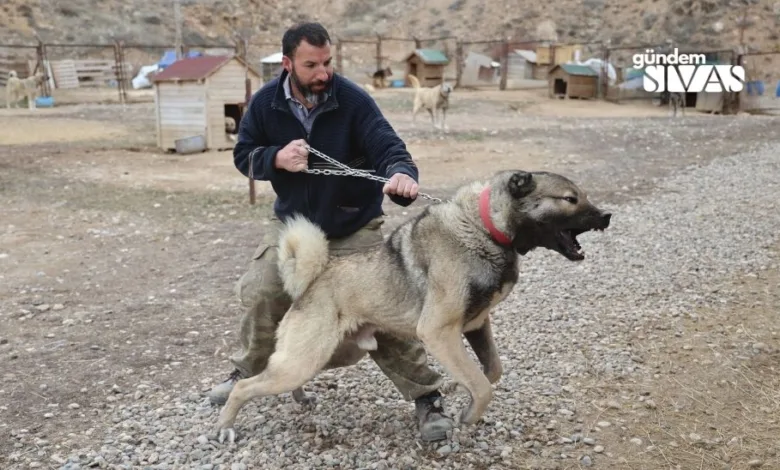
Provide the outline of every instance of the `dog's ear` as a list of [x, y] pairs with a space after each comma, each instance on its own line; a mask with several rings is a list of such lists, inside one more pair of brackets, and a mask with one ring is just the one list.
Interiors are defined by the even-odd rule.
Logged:
[[511, 196], [518, 199], [526, 196], [532, 192], [535, 187], [535, 181], [534, 181], [531, 173], [523, 171], [516, 171], [511, 176], [508, 183], [508, 190]]

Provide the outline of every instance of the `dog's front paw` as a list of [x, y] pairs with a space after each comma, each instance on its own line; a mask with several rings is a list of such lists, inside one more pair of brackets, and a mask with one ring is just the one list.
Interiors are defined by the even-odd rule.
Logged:
[[467, 407], [462, 412], [460, 418], [461, 422], [469, 425], [474, 424], [480, 420], [492, 398], [492, 389], [487, 381], [486, 381], [475, 389], [471, 391], [471, 398]]
[[473, 401], [471, 401], [467, 407], [461, 412], [460, 421], [461, 423], [469, 425], [475, 424], [479, 419], [480, 417], [477, 412]]
[[236, 433], [234, 429], [234, 424], [235, 418], [229, 415], [227, 406], [223, 408], [218, 419], [216, 429], [218, 433], [218, 441], [221, 445], [226, 439], [230, 445], [235, 443]]
[[235, 445], [236, 434], [235, 430], [231, 427], [228, 428], [223, 428], [219, 430], [218, 439], [219, 444], [224, 444], [226, 439], [229, 445]]

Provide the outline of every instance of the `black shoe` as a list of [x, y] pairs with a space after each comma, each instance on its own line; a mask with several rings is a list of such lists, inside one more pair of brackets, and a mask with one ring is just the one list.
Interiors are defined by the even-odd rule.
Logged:
[[227, 400], [236, 382], [243, 378], [239, 370], [235, 369], [228, 377], [225, 381], [213, 387], [208, 394], [207, 394], [212, 404], [219, 405], [223, 405]]
[[415, 412], [419, 421], [418, 424], [422, 441], [435, 441], [447, 439], [447, 432], [454, 428], [454, 421], [449, 417], [444, 414], [442, 403], [443, 398], [439, 392], [435, 391], [424, 396], [420, 397], [415, 400]]

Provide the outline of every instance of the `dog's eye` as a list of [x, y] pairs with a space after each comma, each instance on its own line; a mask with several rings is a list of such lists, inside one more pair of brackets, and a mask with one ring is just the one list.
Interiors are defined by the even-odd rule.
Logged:
[[567, 196], [563, 198], [568, 202], [576, 205], [578, 201], [576, 197], [571, 196]]

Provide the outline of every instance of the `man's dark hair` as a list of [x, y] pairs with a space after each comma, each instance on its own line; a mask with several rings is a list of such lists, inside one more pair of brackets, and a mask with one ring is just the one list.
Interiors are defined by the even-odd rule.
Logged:
[[304, 23], [300, 23], [288, 29], [285, 33], [282, 39], [282, 49], [283, 55], [292, 59], [295, 51], [303, 39], [310, 44], [316, 47], [321, 47], [330, 42], [330, 38], [328, 32], [320, 23], [314, 22], [308, 22]]

